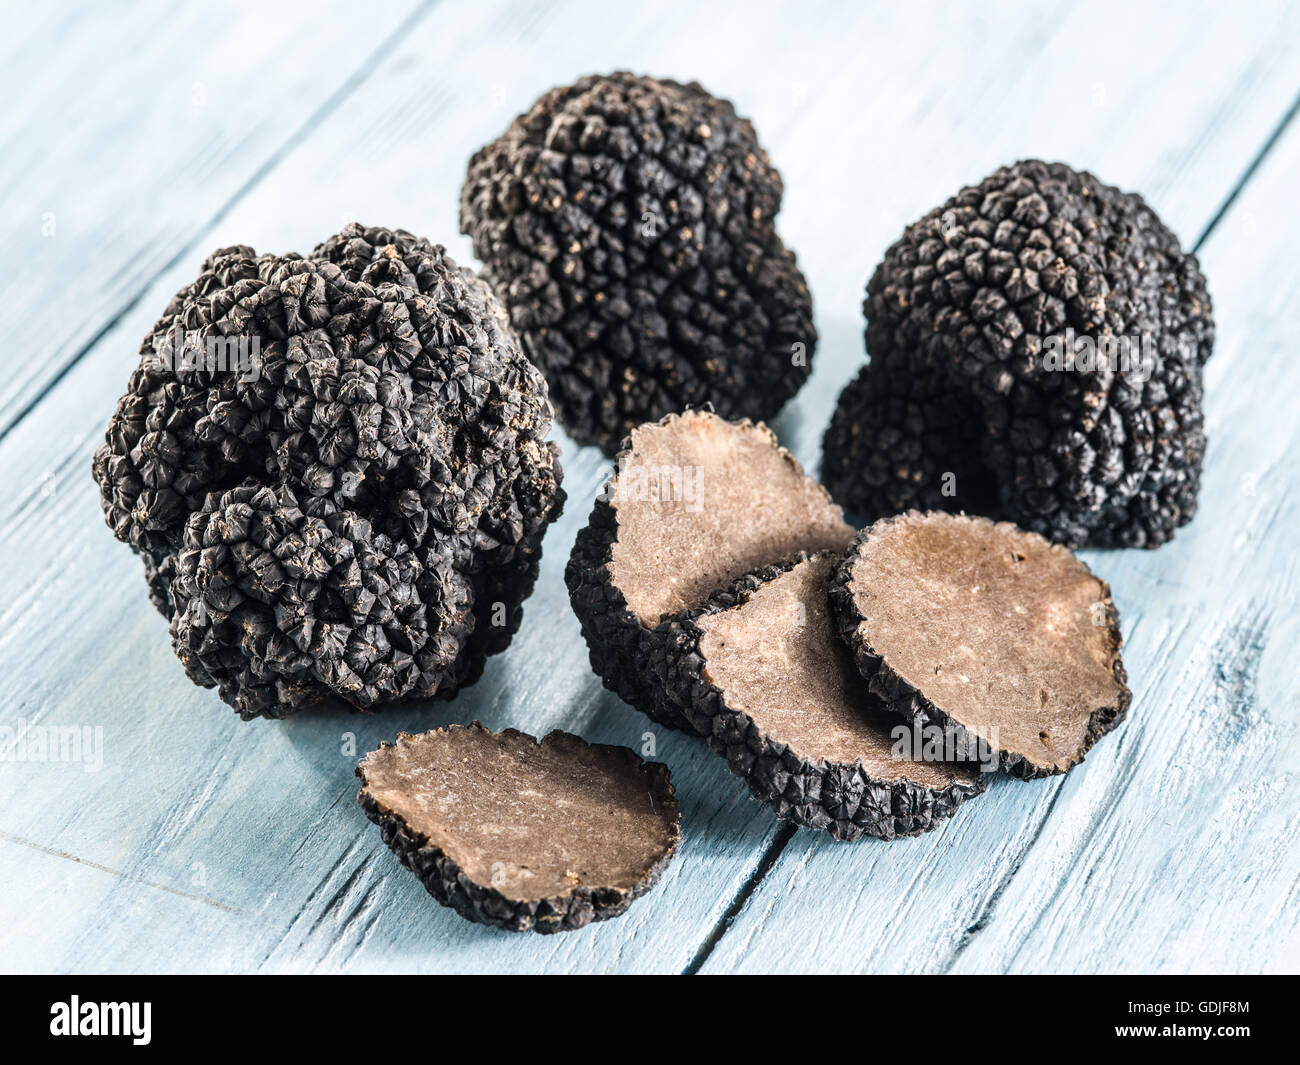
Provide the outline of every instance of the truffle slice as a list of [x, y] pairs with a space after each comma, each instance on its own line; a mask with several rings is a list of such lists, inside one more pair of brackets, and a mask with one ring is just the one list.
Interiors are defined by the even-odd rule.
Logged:
[[1063, 164], [1029, 160], [1000, 169], [918, 220], [890, 247], [867, 285], [864, 306], [869, 363], [842, 393], [823, 442], [822, 478], [838, 502], [866, 522], [913, 508], [974, 512], [1008, 520], [1070, 546], [1160, 546], [1194, 516], [1206, 442], [1202, 409], [1203, 369], [1214, 345], [1212, 304], [1198, 263], [1144, 201]]
[[897, 730], [911, 731], [870, 692], [833, 625], [828, 602], [829, 583], [839, 554], [827, 552], [747, 574], [701, 609], [664, 621], [660, 630], [671, 647], [671, 674], [695, 726], [758, 798], [795, 823], [829, 831], [835, 839], [853, 840], [867, 834], [887, 839], [924, 833], [952, 815], [961, 802], [983, 791], [987, 782], [977, 765], [905, 759], [895, 754]]
[[468, 726], [455, 725], [417, 735], [399, 734], [396, 744], [385, 743], [365, 757], [355, 770], [363, 782], [358, 798], [368, 817], [380, 826], [384, 840], [437, 900], [470, 920], [512, 931], [559, 932], [620, 915], [655, 883], [680, 842], [680, 813], [666, 765], [644, 762], [628, 748], [593, 744], [558, 730], [539, 741], [514, 729], [495, 734], [476, 722]]
[[664, 726], [692, 730], [673, 692], [663, 689], [656, 679], [662, 670], [664, 649], [653, 629], [665, 615], [702, 606], [710, 595], [746, 573], [805, 551], [844, 550], [854, 534], [826, 493], [761, 424], [728, 422], [709, 412], [691, 411], [634, 429], [618, 458], [614, 476], [595, 505], [588, 526], [579, 533], [565, 574], [571, 600], [590, 650], [593, 668], [608, 688]]
[[1065, 772], [1080, 762], [1099, 737], [1115, 728], [1127, 712], [1131, 696], [1121, 658], [1118, 616], [1107, 586], [1067, 549], [1009, 524], [939, 512], [912, 512], [877, 522], [861, 533], [837, 569], [830, 597], [843, 635], [874, 692], [916, 724], [953, 728], [962, 751], [983, 740], [997, 754], [1001, 767], [1024, 779]]
[[783, 183], [747, 120], [699, 85], [618, 72], [550, 90], [470, 161], [461, 199], [460, 222], [531, 358], [546, 375], [560, 422], [575, 440], [613, 454], [632, 427], [682, 409], [710, 404], [723, 417], [772, 418], [807, 379], [817, 340], [807, 283], [776, 229]]

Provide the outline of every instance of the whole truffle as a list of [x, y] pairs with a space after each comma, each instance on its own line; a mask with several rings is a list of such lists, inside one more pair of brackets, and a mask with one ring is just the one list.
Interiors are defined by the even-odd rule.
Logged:
[[351, 225], [309, 255], [258, 255], [245, 245], [218, 250], [204, 262], [198, 279], [178, 292], [141, 346], [141, 357], [93, 460], [107, 523], [143, 560], [153, 602], [169, 620], [173, 646], [195, 683], [212, 687], [244, 717], [282, 717], [333, 696], [364, 710], [385, 701], [450, 696], [480, 676], [486, 656], [507, 647], [536, 577], [543, 531], [563, 506], [557, 447], [545, 441], [551, 419], [544, 380], [522, 353], [490, 289], [434, 246], [405, 232]]
[[972, 511], [1007, 520], [1068, 545], [1158, 547], [1194, 516], [1204, 449], [1201, 378], [1215, 337], [1209, 296], [1198, 264], [1139, 196], [1125, 193], [1062, 164], [1026, 161], [999, 170], [910, 226], [886, 254], [866, 288], [868, 364], [843, 392], [824, 440], [822, 476], [838, 502], [867, 520], [912, 508]]
[[526, 352], [547, 376], [560, 423], [579, 443], [594, 443], [611, 456], [634, 426], [707, 403], [723, 418], [771, 419], [808, 377], [816, 338], [807, 283], [774, 228], [783, 193], [781, 178], [758, 143], [752, 125], [700, 86], [615, 72], [547, 92], [498, 139], [472, 157], [462, 194], [460, 220], [525, 345]]

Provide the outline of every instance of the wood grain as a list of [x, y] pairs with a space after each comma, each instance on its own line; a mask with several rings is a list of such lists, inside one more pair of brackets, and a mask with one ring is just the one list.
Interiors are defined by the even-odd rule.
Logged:
[[[1288, 5], [1256, 5], [1249, 20], [1205, 4], [1169, 19], [1138, 5], [655, 5], [626, 10], [593, 3], [546, 7], [444, 5], [349, 24], [340, 12], [271, 24], [288, 51], [273, 75], [226, 81], [216, 124], [191, 131], [156, 183], [107, 169], [81, 226], [59, 230], [57, 262], [18, 242], [28, 273], [0, 290], [0, 335], [16, 369], [0, 399], [16, 417], [0, 444], [0, 666], [9, 680], [0, 721], [103, 727], [104, 766], [0, 763], [0, 968], [15, 970], [550, 971], [1296, 969], [1296, 685], [1287, 650], [1295, 643], [1296, 556], [1282, 536], [1293, 507], [1297, 383], [1287, 357], [1300, 311], [1291, 241], [1298, 132], [1290, 126], [1251, 171], [1300, 93], [1299, 14]], [[1211, 453], [1200, 518], [1161, 552], [1091, 554], [1120, 604], [1136, 698], [1132, 719], [1066, 780], [999, 783], [940, 832], [902, 843], [845, 845], [780, 828], [701, 744], [652, 727], [598, 685], [562, 587], [562, 566], [607, 469], [600, 455], [562, 440], [569, 506], [547, 537], [541, 579], [515, 643], [456, 701], [362, 717], [334, 711], [248, 725], [186, 678], [145, 595], [138, 562], [103, 526], [88, 461], [150, 323], [211, 248], [242, 241], [264, 250], [306, 249], [347, 221], [399, 225], [442, 241], [468, 262], [455, 211], [466, 159], [543, 89], [591, 70], [623, 67], [700, 79], [752, 116], [788, 187], [781, 228], [810, 277], [823, 339], [812, 380], [774, 427], [810, 466], [837, 391], [862, 361], [860, 290], [874, 262], [907, 221], [1002, 162], [1029, 155], [1063, 158], [1144, 193], [1189, 245], [1215, 223], [1203, 251], [1221, 332], [1209, 379]], [[551, 939], [484, 930], [435, 905], [383, 846], [354, 803], [356, 757], [396, 732], [470, 719], [542, 733], [556, 727], [639, 748], [650, 735], [683, 800], [685, 844], [658, 887], [619, 920]], [[144, 69], [73, 70], [96, 35], [147, 50], [184, 40], [208, 71], [234, 71], [242, 16], [146, 10], [112, 32], [87, 11], [23, 121], [0, 120], [0, 203], [36, 203], [38, 187], [76, 190], [86, 178], [53, 144], [80, 75], [120, 109], [84, 132], [87, 161], [180, 129], [158, 113]], [[18, 27], [24, 41], [54, 35], [59, 22], [30, 14]], [[45, 162], [38, 181], [13, 162], [18, 154]], [[23, 242], [26, 209], [2, 224]]]
[[408, 1], [365, 11], [358, 5], [340, 5], [328, 18], [309, 0], [271, 5], [196, 5], [185, 11], [159, 0], [134, 7], [10, 4], [4, 20], [7, 43], [0, 79], [5, 107], [0, 126], [0, 212], [7, 269], [0, 307], [0, 330], [12, 355], [0, 387], [0, 436], [134, 303], [148, 285], [257, 182], [266, 169], [364, 80], [386, 38], [420, 11]]

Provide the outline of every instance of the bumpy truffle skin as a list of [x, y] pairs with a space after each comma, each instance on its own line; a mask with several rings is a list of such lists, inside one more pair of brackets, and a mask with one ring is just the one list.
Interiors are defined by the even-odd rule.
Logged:
[[[677, 852], [680, 830], [663, 856], [632, 889], [577, 887], [566, 895], [523, 901], [509, 898], [491, 886], [473, 882], [452, 858], [417, 832], [412, 832], [400, 817], [382, 807], [364, 788], [356, 796], [367, 817], [380, 828], [382, 839], [436, 900], [471, 921], [514, 932], [533, 931], [544, 935], [573, 930], [623, 914], [635, 900], [651, 890]], [[667, 767], [662, 763], [640, 763], [640, 769], [657, 806], [676, 809], [677, 803]], [[551, 736], [562, 736], [602, 750], [625, 751], [632, 760], [640, 762], [630, 750], [603, 745], [589, 745], [579, 737], [555, 731]], [[363, 768], [359, 764], [355, 774], [364, 782]], [[510, 728], [505, 734], [527, 735]], [[484, 728], [477, 722], [467, 727]], [[394, 746], [384, 741], [380, 747]]]
[[579, 443], [593, 443], [610, 455], [635, 425], [707, 403], [723, 418], [771, 419], [807, 379], [816, 342], [808, 285], [774, 228], [783, 192], [780, 176], [758, 144], [752, 125], [700, 86], [620, 73], [588, 77], [545, 94], [497, 140], [474, 155], [462, 193], [460, 223], [506, 306], [528, 354], [547, 376], [560, 423]]
[[743, 779], [755, 798], [770, 805], [779, 816], [798, 825], [826, 831], [837, 841], [854, 841], [869, 835], [886, 840], [924, 834], [952, 816], [962, 802], [987, 790], [988, 774], [981, 774], [972, 785], [958, 781], [940, 790], [908, 781], [872, 780], [860, 764], [813, 762], [767, 737], [748, 714], [727, 706], [723, 692], [703, 677], [705, 663], [699, 648], [704, 634], [696, 622], [702, 617], [741, 605], [765, 584], [809, 557], [802, 556], [742, 576], [729, 588], [714, 595], [703, 608], [678, 614], [662, 622], [656, 631], [668, 649], [661, 667], [664, 687], [675, 690], [695, 730], [707, 738], [711, 749], [725, 759], [732, 772]]
[[[1159, 547], [1194, 516], [1204, 449], [1202, 379], [1214, 337], [1211, 303], [1199, 265], [1138, 195], [1124, 193], [1066, 165], [1028, 160], [999, 170], [913, 224], [888, 251], [868, 284], [864, 306], [869, 363], [844, 391], [824, 439], [822, 477], [838, 501], [867, 521], [908, 508], [962, 510], [1005, 519], [1069, 546]], [[1050, 359], [1055, 343], [1072, 337], [1130, 339], [1130, 356], [1151, 345], [1146, 364], [1122, 355], [1100, 360], [1120, 367], [1088, 365], [1088, 358], [1063, 371]]]
[[643, 627], [631, 610], [621, 590], [609, 578], [613, 547], [617, 537], [617, 513], [607, 500], [597, 499], [587, 526], [578, 532], [566, 569], [566, 582], [573, 608], [588, 648], [592, 668], [609, 690], [656, 722], [672, 729], [693, 732], [691, 724], [679, 709], [664, 702], [652, 681], [654, 662], [662, 660], [662, 648], [653, 631]]
[[[198, 279], [178, 292], [142, 345], [140, 359], [93, 460], [107, 523], [144, 561], [151, 597], [169, 621], [173, 646], [195, 683], [216, 687], [243, 718], [282, 717], [333, 696], [365, 710], [385, 701], [449, 696], [481, 675], [485, 657], [508, 645], [536, 577], [543, 531], [563, 506], [558, 449], [545, 441], [551, 418], [544, 380], [523, 355], [489, 286], [449, 260], [443, 249], [407, 233], [353, 224], [309, 255], [257, 255], [246, 245], [219, 250], [205, 261]], [[217, 337], [248, 337], [253, 354], [245, 367], [190, 365], [177, 339], [189, 345]]]
[[[852, 563], [859, 547], [872, 533], [873, 526], [862, 530], [836, 568], [831, 581], [830, 594], [833, 616], [872, 692], [882, 698], [889, 707], [920, 728], [950, 729], [955, 739], [955, 748], [961, 756], [974, 757], [981, 748], [981, 741], [894, 671], [863, 637], [860, 628], [863, 618], [850, 587]], [[1021, 780], [1038, 779], [1066, 772], [1083, 761], [1087, 753], [1100, 738], [1115, 729], [1126, 717], [1132, 698], [1122, 660], [1116, 657], [1112, 669], [1120, 690], [1115, 705], [1098, 708], [1089, 717], [1085, 739], [1070, 764], [1057, 772], [1033, 764], [1020, 754], [1003, 750], [991, 752], [998, 759], [998, 768]], [[1105, 625], [1110, 640], [1116, 649], [1122, 642], [1118, 612], [1111, 598], [1108, 584], [1098, 579], [1105, 608]], [[884, 518], [875, 528], [892, 520]]]

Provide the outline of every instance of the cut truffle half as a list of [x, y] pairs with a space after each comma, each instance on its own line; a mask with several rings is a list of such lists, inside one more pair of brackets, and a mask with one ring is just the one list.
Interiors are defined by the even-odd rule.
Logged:
[[843, 551], [855, 533], [823, 488], [810, 478], [763, 424], [730, 422], [705, 411], [691, 411], [634, 429], [618, 458], [614, 475], [594, 507], [588, 526], [579, 533], [565, 574], [571, 600], [589, 647], [593, 668], [611, 690], [661, 724], [690, 731], [692, 727], [673, 694], [658, 683], [665, 649], [653, 630], [665, 616], [703, 606], [710, 596], [746, 573], [804, 552]]
[[404, 733], [367, 755], [355, 770], [363, 782], [358, 798], [368, 817], [380, 826], [384, 840], [437, 900], [468, 919], [512, 931], [559, 932], [623, 914], [634, 899], [652, 888], [680, 842], [680, 813], [666, 765], [644, 762], [628, 748], [588, 743], [569, 733], [554, 731], [540, 741], [515, 729], [494, 733], [477, 723], [411, 735]]
[[996, 753], [1001, 767], [1024, 779], [1066, 772], [1081, 761], [1098, 738], [1117, 727], [1132, 699], [1120, 655], [1121, 635], [1109, 588], [1067, 549], [1008, 523], [938, 512], [911, 512], [878, 522], [861, 533], [839, 565], [830, 591], [840, 629], [872, 691], [916, 724], [952, 729], [962, 752], [981, 746]]
[[976, 764], [913, 759], [912, 730], [868, 689], [834, 626], [827, 596], [838, 553], [826, 552], [747, 574], [701, 609], [666, 620], [659, 629], [671, 649], [669, 683], [677, 686], [692, 722], [756, 796], [794, 823], [828, 831], [835, 839], [852, 840], [868, 835], [889, 839], [927, 832], [952, 815], [963, 801], [983, 791], [988, 781]]

